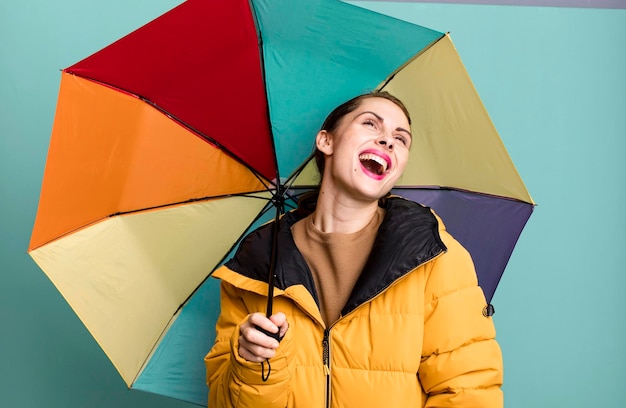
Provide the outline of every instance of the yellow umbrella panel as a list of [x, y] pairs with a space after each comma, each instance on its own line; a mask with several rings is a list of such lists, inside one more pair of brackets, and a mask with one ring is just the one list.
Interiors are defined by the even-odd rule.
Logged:
[[[447, 228], [470, 252], [475, 263], [480, 284], [489, 302], [492, 297], [519, 236], [534, 207], [534, 203], [505, 148], [452, 42], [450, 35], [446, 34], [415, 56], [392, 74], [377, 88], [389, 92], [403, 101], [411, 115], [413, 141], [408, 165], [393, 192], [433, 208], [442, 217]], [[312, 160], [297, 177], [293, 184], [294, 189], [315, 185], [320, 179]]]

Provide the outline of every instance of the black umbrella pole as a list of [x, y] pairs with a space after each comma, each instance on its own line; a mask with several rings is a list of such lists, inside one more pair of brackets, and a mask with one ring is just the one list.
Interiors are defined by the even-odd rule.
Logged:
[[[275, 270], [276, 266], [276, 261], [278, 249], [278, 236], [279, 230], [280, 210], [277, 205], [276, 210], [275, 221], [272, 230], [272, 242], [268, 283], [268, 290], [266, 312], [266, 317], [271, 317], [273, 313], [273, 295], [276, 276]], [[280, 329], [274, 333], [261, 328], [257, 326], [256, 328], [268, 336], [273, 338], [280, 342], [281, 339], [280, 334]]]
[[273, 313], [273, 295], [275, 283], [276, 275], [275, 268], [276, 270], [276, 261], [278, 249], [278, 240], [279, 226], [280, 214], [279, 209], [280, 208], [276, 207], [275, 219], [272, 230], [272, 242], [270, 262], [269, 270], [268, 289], [268, 296], [266, 310], [266, 316], [269, 318]]

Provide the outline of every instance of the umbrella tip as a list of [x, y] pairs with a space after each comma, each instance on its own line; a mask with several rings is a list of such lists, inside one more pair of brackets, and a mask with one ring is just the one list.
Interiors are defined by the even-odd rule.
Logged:
[[494, 315], [495, 313], [495, 307], [490, 303], [484, 307], [482, 312], [484, 317], [490, 317]]

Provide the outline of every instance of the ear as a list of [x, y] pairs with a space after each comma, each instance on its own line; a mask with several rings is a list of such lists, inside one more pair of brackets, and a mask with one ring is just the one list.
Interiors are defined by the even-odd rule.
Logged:
[[325, 130], [318, 131], [316, 138], [316, 148], [326, 155], [332, 155], [333, 150], [332, 137], [330, 133]]

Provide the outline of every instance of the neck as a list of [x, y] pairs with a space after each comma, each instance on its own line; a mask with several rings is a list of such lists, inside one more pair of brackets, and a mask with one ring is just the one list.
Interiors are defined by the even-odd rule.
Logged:
[[347, 234], [356, 232], [361, 230], [370, 222], [377, 210], [378, 204], [378, 200], [374, 201], [360, 201], [344, 196], [337, 196], [322, 188], [320, 191], [315, 211], [312, 215], [313, 224], [321, 231], [327, 233], [342, 233]]

